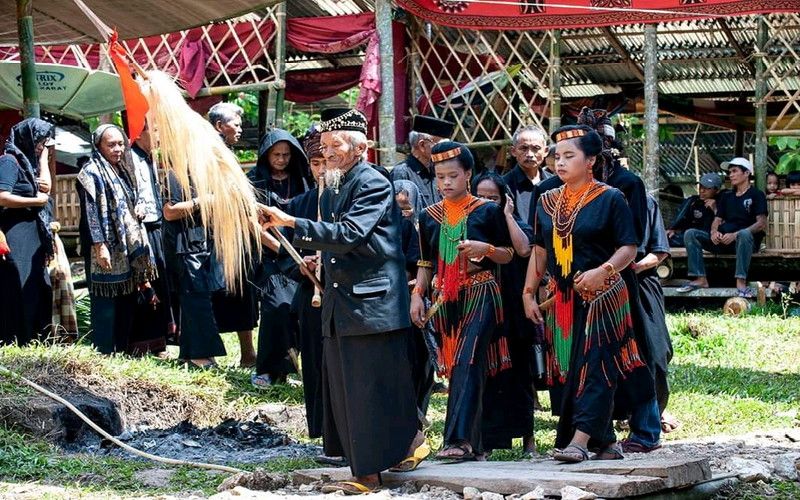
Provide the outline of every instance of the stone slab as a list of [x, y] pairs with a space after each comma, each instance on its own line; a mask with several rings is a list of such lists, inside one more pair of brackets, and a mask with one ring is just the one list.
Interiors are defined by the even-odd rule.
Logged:
[[601, 474], [645, 476], [663, 478], [666, 488], [681, 488], [712, 479], [710, 464], [707, 459], [699, 458], [690, 459], [680, 458], [642, 456], [623, 460], [591, 460], [576, 464], [564, 464], [549, 460], [539, 460], [526, 464], [535, 470], [590, 473]]
[[[384, 485], [392, 487], [411, 481], [419, 487], [425, 484], [447, 488], [459, 493], [467, 486], [505, 495], [518, 494], [522, 495], [540, 486], [548, 496], [560, 496], [560, 490], [565, 486], [574, 486], [594, 493], [603, 498], [622, 498], [649, 494], [666, 489], [666, 481], [660, 477], [563, 471], [552, 469], [535, 469], [532, 462], [471, 462], [456, 464], [440, 464], [433, 462], [425, 462], [415, 471], [408, 473], [393, 473], [387, 472], [382, 474]], [[348, 480], [351, 476], [349, 468], [321, 468], [295, 471], [293, 477], [295, 484], [305, 484], [320, 480], [325, 475], [333, 481]]]

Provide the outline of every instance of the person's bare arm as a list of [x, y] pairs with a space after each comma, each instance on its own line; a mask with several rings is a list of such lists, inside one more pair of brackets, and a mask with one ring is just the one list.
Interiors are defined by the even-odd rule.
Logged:
[[47, 194], [40, 192], [34, 197], [26, 197], [15, 195], [8, 191], [0, 191], [0, 207], [7, 208], [29, 208], [42, 207], [48, 203], [49, 197]]
[[170, 221], [177, 221], [189, 217], [198, 207], [198, 202], [195, 197], [190, 200], [176, 203], [168, 202], [163, 206], [163, 215], [165, 220]]

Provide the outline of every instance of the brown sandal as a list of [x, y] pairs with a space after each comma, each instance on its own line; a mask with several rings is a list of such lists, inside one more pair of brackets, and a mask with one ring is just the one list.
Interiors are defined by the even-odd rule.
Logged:
[[579, 463], [589, 459], [589, 452], [585, 447], [572, 443], [561, 450], [554, 453], [553, 458], [556, 460], [568, 463]]

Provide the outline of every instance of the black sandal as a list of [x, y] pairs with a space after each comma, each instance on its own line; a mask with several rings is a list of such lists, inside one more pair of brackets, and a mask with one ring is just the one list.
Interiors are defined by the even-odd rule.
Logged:
[[[589, 452], [586, 448], [577, 444], [572, 443], [561, 450], [554, 453], [553, 458], [558, 461], [569, 463], [579, 463], [589, 459]], [[574, 450], [573, 452], [569, 452], [568, 450]]]
[[[476, 457], [474, 453], [470, 448], [469, 444], [465, 442], [453, 445], [449, 445], [444, 448], [436, 455], [436, 459], [444, 462], [448, 464], [459, 463], [466, 461], [475, 461]], [[463, 451], [462, 455], [449, 455], [443, 456], [441, 455], [444, 451], [455, 449]]]

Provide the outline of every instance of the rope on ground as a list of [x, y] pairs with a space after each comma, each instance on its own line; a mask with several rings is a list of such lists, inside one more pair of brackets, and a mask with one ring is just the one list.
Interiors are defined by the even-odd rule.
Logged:
[[241, 473], [246, 471], [228, 466], [198, 462], [187, 461], [162, 457], [138, 450], [123, 442], [113, 436], [96, 424], [67, 400], [3, 366], [0, 364], [0, 376], [5, 376], [15, 381], [19, 381], [39, 392], [62, 404], [76, 415], [102, 436], [128, 452], [154, 461], [166, 464], [178, 466], [187, 466], [204, 469], [213, 470], [217, 470], [230, 473]]

